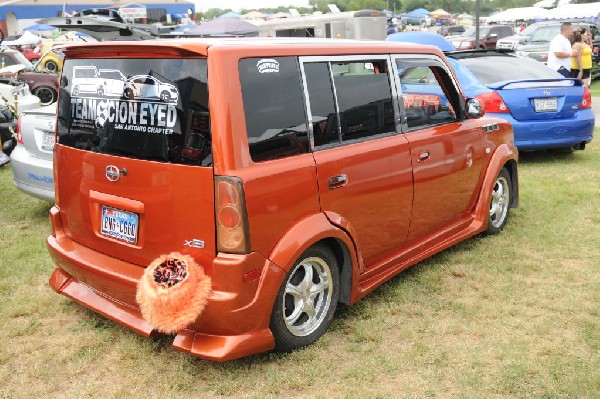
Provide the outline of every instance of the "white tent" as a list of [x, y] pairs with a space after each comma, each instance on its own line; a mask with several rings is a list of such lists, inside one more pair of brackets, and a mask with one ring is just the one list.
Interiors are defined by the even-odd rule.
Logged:
[[488, 18], [488, 22], [509, 22], [531, 20], [539, 18], [545, 18], [549, 11], [545, 9], [537, 7], [523, 7], [521, 8], [514, 8], [503, 11], [493, 15]]
[[543, 18], [550, 19], [560, 19], [583, 18], [597, 17], [600, 13], [600, 2], [595, 3], [577, 4], [569, 4], [557, 7], [548, 11], [548, 14]]
[[38, 41], [43, 40], [38, 36], [28, 31], [25, 31], [22, 36], [18, 39], [10, 41], [4, 41], [3, 40], [2, 45], [12, 46], [29, 45], [37, 45]]

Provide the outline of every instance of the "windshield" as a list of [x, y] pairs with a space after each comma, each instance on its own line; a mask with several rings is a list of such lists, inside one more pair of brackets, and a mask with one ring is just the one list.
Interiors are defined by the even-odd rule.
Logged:
[[482, 82], [486, 85], [499, 82], [517, 80], [542, 79], [551, 79], [562, 78], [562, 76], [542, 63], [527, 57], [517, 57], [506, 55], [500, 56], [488, 56], [460, 59], [459, 61], [464, 65]]
[[[474, 37], [476, 33], [475, 31], [475, 27], [470, 27], [465, 31], [459, 36]], [[487, 35], [488, 32], [490, 28], [488, 27], [480, 27], [479, 30], [480, 34], [479, 32], [480, 37]]]
[[525, 36], [530, 36], [540, 27], [533, 24], [527, 27], [522, 31], [518, 33], [518, 35]]
[[32, 68], [33, 66], [29, 60], [20, 52], [19, 53], [18, 51], [14, 53], [15, 58], [18, 62], [18, 63], [23, 65], [27, 68]]
[[542, 27], [536, 30], [530, 37], [529, 42], [550, 42], [556, 35], [560, 33], [560, 25], [554, 25], [550, 26]]

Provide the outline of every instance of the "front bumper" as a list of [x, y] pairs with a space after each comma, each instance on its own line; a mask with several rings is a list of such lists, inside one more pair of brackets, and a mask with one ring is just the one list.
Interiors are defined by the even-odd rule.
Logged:
[[[226, 361], [269, 350], [274, 347], [274, 339], [269, 329], [270, 317], [274, 301], [285, 275], [283, 270], [256, 252], [245, 255], [218, 254], [212, 265], [213, 290], [203, 313], [190, 325], [176, 335], [172, 346], [176, 349], [207, 360]], [[143, 319], [135, 300], [136, 285], [145, 268], [109, 256], [83, 246], [67, 237], [62, 230], [58, 209], [54, 206], [49, 213], [55, 234], [47, 238], [49, 251], [57, 266], [50, 279], [50, 285], [57, 292], [108, 318], [121, 324], [146, 337], [157, 335], [157, 331]], [[260, 279], [245, 283], [242, 278], [248, 271], [262, 269]]]
[[487, 114], [507, 120], [513, 127], [515, 142], [516, 147], [520, 150], [540, 150], [569, 147], [591, 142], [593, 138], [595, 119], [592, 108], [578, 110], [574, 117], [558, 119], [521, 121], [517, 120], [509, 114]]

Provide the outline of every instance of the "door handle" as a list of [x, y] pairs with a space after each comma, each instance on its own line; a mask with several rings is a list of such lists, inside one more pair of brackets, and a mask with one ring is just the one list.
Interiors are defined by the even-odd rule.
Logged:
[[424, 151], [420, 153], [418, 159], [419, 162], [422, 162], [430, 158], [430, 152], [428, 151]]
[[328, 181], [329, 189], [332, 190], [343, 187], [344, 186], [348, 183], [348, 176], [345, 174], [341, 174], [331, 177]]

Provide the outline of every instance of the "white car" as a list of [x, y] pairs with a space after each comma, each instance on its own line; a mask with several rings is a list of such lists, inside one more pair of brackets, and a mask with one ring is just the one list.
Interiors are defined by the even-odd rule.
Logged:
[[56, 112], [56, 103], [21, 113], [17, 126], [17, 145], [11, 154], [11, 158], [13, 174], [13, 181], [17, 188], [30, 195], [48, 201], [54, 201], [53, 151], [55, 136]]
[[113, 69], [102, 69], [98, 70], [95, 66], [79, 66], [73, 68], [71, 95], [75, 97], [81, 94], [96, 94], [100, 96], [122, 96], [127, 79], [119, 70]]
[[177, 103], [179, 95], [178, 89], [175, 85], [168, 83], [164, 83], [152, 76], [148, 75], [136, 75], [130, 78], [129, 78], [124, 88], [124, 97], [131, 100], [136, 99], [146, 99], [159, 100], [165, 102]]

